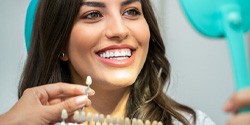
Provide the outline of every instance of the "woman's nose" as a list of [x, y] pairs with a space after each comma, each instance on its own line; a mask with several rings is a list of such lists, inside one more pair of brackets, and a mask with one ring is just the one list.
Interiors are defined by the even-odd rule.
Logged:
[[129, 31], [127, 26], [123, 20], [122, 17], [115, 17], [117, 18], [113, 18], [109, 20], [108, 19], [107, 25], [106, 32], [105, 34], [108, 39], [110, 39], [120, 41], [127, 38], [129, 34]]

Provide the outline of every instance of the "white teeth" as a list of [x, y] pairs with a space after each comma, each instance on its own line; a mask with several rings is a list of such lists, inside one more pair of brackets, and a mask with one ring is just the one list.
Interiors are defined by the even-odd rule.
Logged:
[[127, 58], [131, 56], [131, 50], [129, 49], [118, 49], [114, 50], [110, 50], [100, 53], [99, 56], [104, 58], [117, 59], [122, 59], [120, 60]]
[[[115, 51], [115, 55], [116, 57], [119, 56], [119, 52], [117, 51]], [[122, 52], [124, 52], [123, 50]]]
[[112, 57], [114, 56], [114, 53], [112, 52], [109, 53], [111, 58]]

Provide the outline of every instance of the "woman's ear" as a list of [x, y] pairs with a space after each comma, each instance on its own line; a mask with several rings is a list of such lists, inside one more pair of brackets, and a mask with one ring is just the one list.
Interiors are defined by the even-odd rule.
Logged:
[[63, 52], [60, 54], [60, 59], [63, 61], [68, 61], [69, 60], [68, 55]]

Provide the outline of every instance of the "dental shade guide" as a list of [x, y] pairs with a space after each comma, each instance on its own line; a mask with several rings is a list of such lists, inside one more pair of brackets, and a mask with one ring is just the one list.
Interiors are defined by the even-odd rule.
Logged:
[[[163, 123], [161, 122], [155, 121], [151, 122], [148, 120], [143, 121], [143, 120], [135, 118], [131, 118], [131, 119], [127, 117], [126, 118], [122, 117], [119, 118], [119, 117], [108, 115], [106, 117], [102, 114], [92, 114], [89, 112], [83, 112], [75, 111], [73, 117], [73, 123], [66, 123], [66, 119], [68, 118], [68, 114], [66, 110], [64, 109], [62, 112], [61, 116], [62, 120], [63, 121], [58, 124], [55, 125], [163, 125]], [[85, 115], [86, 113], [87, 115], [86, 117]], [[83, 113], [84, 115], [82, 115]], [[82, 117], [84, 118], [81, 118]]]
[[[87, 113], [83, 111], [84, 107], [79, 111], [75, 111], [73, 117], [74, 123], [66, 123], [66, 119], [68, 118], [68, 114], [66, 110], [64, 109], [63, 108], [61, 116], [62, 122], [61, 121], [60, 125], [77, 125], [79, 124], [77, 123], [82, 123], [78, 125], [103, 125], [103, 124], [108, 125], [144, 125], [143, 120], [134, 118], [130, 119], [127, 116], [126, 118], [122, 117], [118, 118], [114, 116], [108, 115], [106, 117], [102, 114], [95, 114], [92, 120], [92, 116], [91, 112], [89, 112], [86, 114]], [[87, 76], [86, 80], [86, 84], [88, 87], [86, 90], [86, 95], [88, 96], [90, 88], [91, 83], [92, 85], [92, 80], [90, 76]], [[162, 122], [153, 121], [152, 124], [151, 123], [148, 119], [147, 121], [146, 119], [145, 124], [146, 125], [162, 125]], [[159, 79], [162, 73], [162, 68], [160, 68], [158, 73], [157, 75], [158, 79]]]

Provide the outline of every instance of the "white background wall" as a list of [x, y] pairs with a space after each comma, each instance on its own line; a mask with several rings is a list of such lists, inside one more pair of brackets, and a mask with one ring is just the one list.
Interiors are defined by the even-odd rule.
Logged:
[[26, 53], [24, 41], [24, 28], [26, 9], [28, 5], [29, 1], [30, 0], [0, 0], [0, 114], [6, 111], [16, 102], [17, 98], [17, 88], [20, 75], [22, 70], [23, 64], [24, 61], [26, 57]]
[[[170, 91], [168, 93], [179, 102], [186, 104], [194, 108], [202, 110], [207, 114], [219, 125], [225, 124], [228, 117], [222, 110], [224, 103], [234, 90], [234, 86], [230, 58], [225, 40], [221, 39], [213, 39], [202, 36], [192, 28], [185, 18], [177, 0], [151, 0], [156, 4], [157, 16], [159, 17], [160, 25], [164, 38], [166, 44], [167, 54], [172, 66], [172, 74]], [[0, 114], [5, 112], [17, 101], [17, 88], [20, 75], [26, 55], [24, 40], [24, 29], [25, 15], [29, 0], [0, 0], [0, 78]]]

